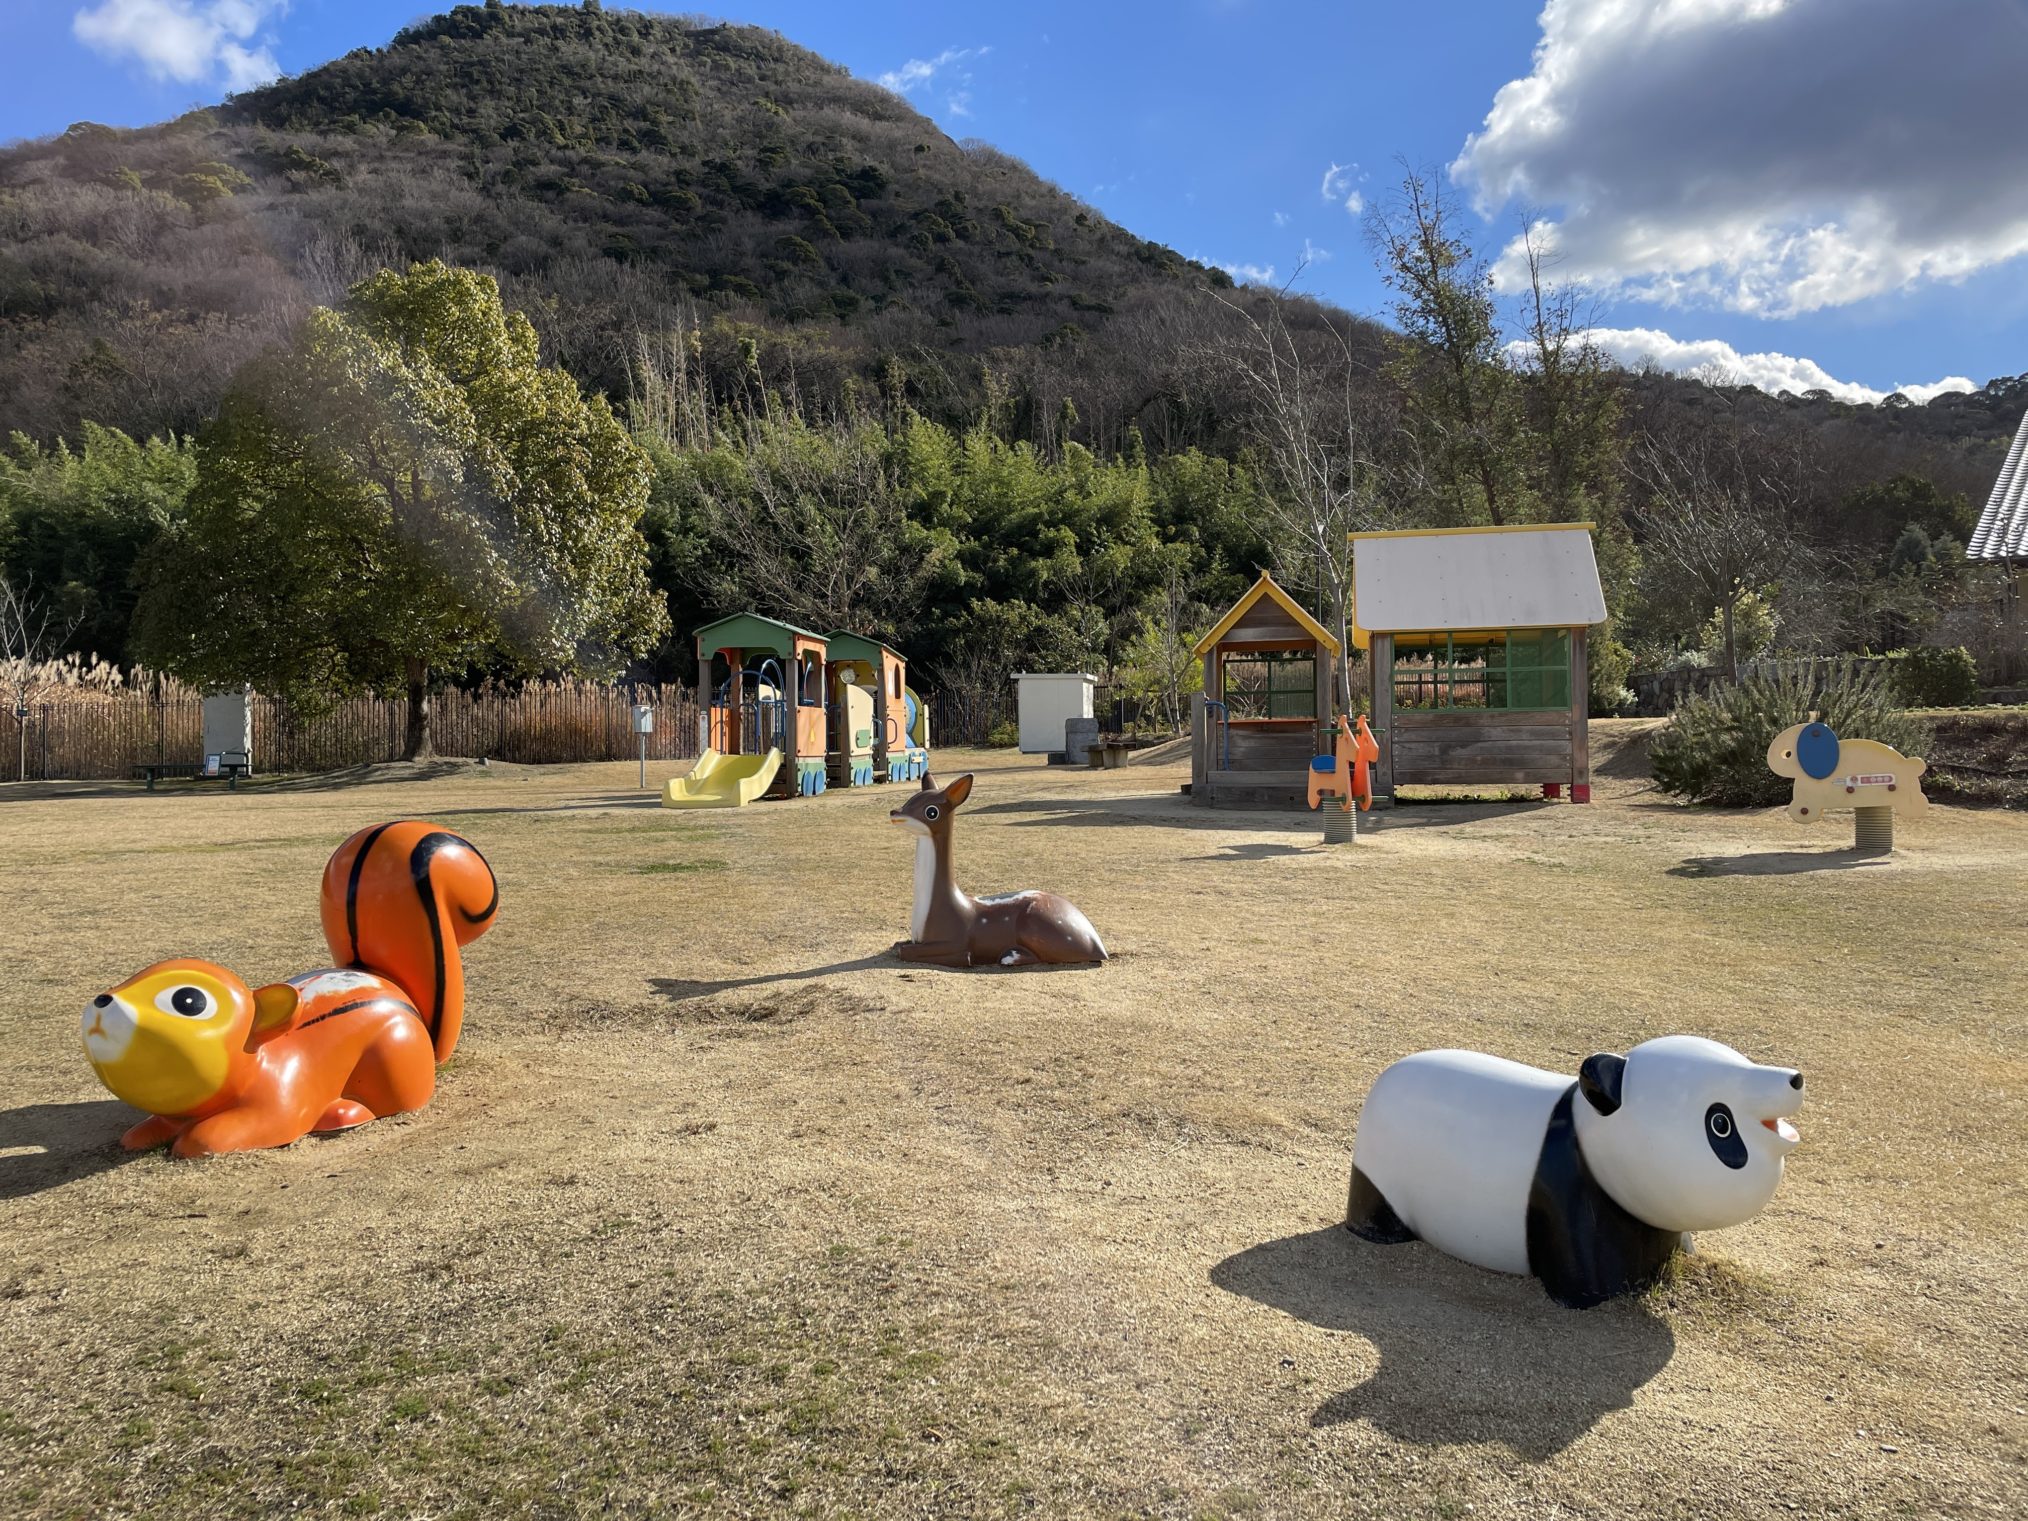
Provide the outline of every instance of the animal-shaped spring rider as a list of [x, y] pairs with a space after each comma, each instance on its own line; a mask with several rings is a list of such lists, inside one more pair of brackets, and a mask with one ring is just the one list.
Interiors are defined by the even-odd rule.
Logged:
[[222, 965], [182, 958], [160, 962], [91, 1001], [83, 1012], [83, 1047], [102, 1081], [120, 1099], [150, 1114], [121, 1140], [131, 1150], [172, 1143], [176, 1156], [191, 1157], [287, 1145], [306, 1134], [344, 1131], [385, 1115], [420, 1109], [433, 1096], [437, 1065], [450, 1057], [459, 1037], [465, 995], [459, 950], [491, 927], [498, 909], [498, 884], [482, 855], [462, 837], [431, 824], [406, 820], [364, 830], [342, 843], [324, 870], [321, 892], [322, 925], [335, 965], [255, 989]]
[[1312, 758], [1308, 780], [1308, 805], [1313, 810], [1324, 804], [1324, 843], [1346, 843], [1356, 839], [1356, 816], [1353, 810], [1369, 811], [1372, 801], [1369, 765], [1378, 761], [1380, 750], [1363, 714], [1354, 723], [1340, 714], [1332, 753]]
[[960, 968], [987, 966], [1015, 967], [1039, 964], [1094, 964], [1106, 961], [1108, 954], [1092, 924], [1071, 902], [1056, 894], [1032, 890], [975, 898], [958, 889], [953, 878], [951, 840], [955, 813], [972, 792], [973, 776], [964, 773], [942, 788], [925, 771], [920, 788], [888, 817], [917, 836], [915, 882], [910, 941], [898, 942], [894, 949], [902, 959]]
[[1767, 754], [1768, 765], [1777, 775], [1794, 779], [1789, 815], [1801, 822], [1813, 822], [1833, 807], [1854, 809], [1856, 850], [1891, 850], [1895, 811], [1922, 811], [1929, 805], [1919, 783], [1928, 766], [1923, 758], [1905, 757], [1888, 745], [1876, 741], [1843, 739], [1813, 714], [1808, 722], [1791, 726], [1774, 737]]
[[1494, 1271], [1534, 1275], [1557, 1303], [1583, 1309], [1655, 1283], [1689, 1232], [1722, 1228], [1748, 1220], [1772, 1198], [1798, 1134], [1788, 1122], [1802, 1104], [1803, 1077], [1792, 1069], [1756, 1065], [1726, 1045], [1697, 1037], [1671, 1036], [1636, 1045], [1624, 1056], [1601, 1052], [1585, 1059], [1577, 1079], [1476, 1052], [1445, 1049], [1414, 1054], [1384, 1069], [1372, 1087], [1359, 1120], [1348, 1203], [1348, 1228], [1368, 1241], [1392, 1245], [1419, 1237], [1448, 1254]]

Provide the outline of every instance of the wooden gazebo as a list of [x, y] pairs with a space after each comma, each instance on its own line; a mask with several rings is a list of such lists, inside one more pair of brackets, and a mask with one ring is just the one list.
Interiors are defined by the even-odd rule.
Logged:
[[1203, 692], [1193, 701], [1192, 801], [1208, 806], [1303, 807], [1306, 801], [1309, 762], [1326, 747], [1324, 730], [1332, 722], [1332, 697], [1342, 643], [1263, 571], [1256, 583], [1198, 643], [1194, 652], [1203, 662]]

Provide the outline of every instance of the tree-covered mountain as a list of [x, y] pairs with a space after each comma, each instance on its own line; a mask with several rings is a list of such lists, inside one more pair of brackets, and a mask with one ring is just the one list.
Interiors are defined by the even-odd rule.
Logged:
[[[900, 98], [763, 29], [601, 8], [488, 3], [415, 23], [389, 42], [153, 128], [125, 132], [89, 123], [0, 152], [0, 429], [48, 441], [91, 420], [139, 435], [191, 431], [211, 415], [232, 373], [301, 315], [386, 264], [435, 258], [497, 274], [509, 305], [529, 312], [551, 357], [591, 388], [623, 401], [642, 336], [694, 331], [714, 374], [742, 374], [747, 339], [766, 379], [822, 406], [855, 385], [895, 387], [926, 414], [957, 423], [998, 406], [1004, 431], [1050, 443], [1063, 427], [1105, 453], [1136, 423], [1153, 447], [1230, 444], [1224, 399], [1196, 361], [1218, 317], [1203, 291], [1231, 286], [1228, 276], [1133, 235], [989, 145], [954, 141]], [[1782, 403], [1814, 424], [1862, 437], [1955, 490], [1970, 491], [2024, 402], [2017, 382], [1920, 406], [1852, 407], [1819, 394]], [[1681, 405], [1725, 404], [1693, 383], [1660, 382]], [[1354, 343], [1378, 348], [1379, 329], [1353, 320]]]
[[[623, 398], [636, 335], [692, 330], [733, 353], [743, 333], [764, 330], [767, 375], [818, 399], [855, 380], [904, 385], [916, 406], [953, 417], [977, 410], [992, 368], [1011, 407], [1044, 397], [1052, 427], [1065, 394], [1101, 436], [1178, 400], [1160, 362], [1201, 319], [1202, 289], [1230, 279], [1128, 232], [985, 144], [954, 142], [902, 100], [766, 30], [597, 8], [505, 6], [495, 0], [414, 24], [390, 42], [155, 128], [124, 132], [87, 123], [0, 154], [0, 427], [47, 439], [89, 418], [136, 434], [191, 429], [208, 417], [229, 375], [309, 305], [334, 302], [351, 282], [386, 263], [433, 258], [498, 274], [507, 300], [534, 318], [550, 355], [591, 387]], [[1190, 425], [1182, 415], [1155, 419], [1156, 432]]]

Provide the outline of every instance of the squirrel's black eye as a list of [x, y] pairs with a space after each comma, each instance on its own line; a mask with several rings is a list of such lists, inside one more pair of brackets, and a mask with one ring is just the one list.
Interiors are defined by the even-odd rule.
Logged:
[[940, 815], [940, 811], [937, 807], [932, 805], [926, 808], [924, 812], [926, 820], [931, 821], [936, 820]]
[[169, 998], [170, 1007], [176, 1014], [188, 1017], [201, 1017], [209, 1012], [210, 1000], [202, 990], [193, 986], [183, 986], [175, 989]]
[[1736, 1170], [1744, 1167], [1748, 1159], [1748, 1152], [1744, 1140], [1738, 1135], [1736, 1122], [1729, 1108], [1724, 1103], [1714, 1103], [1707, 1109], [1705, 1120], [1708, 1142], [1717, 1158], [1727, 1167]]

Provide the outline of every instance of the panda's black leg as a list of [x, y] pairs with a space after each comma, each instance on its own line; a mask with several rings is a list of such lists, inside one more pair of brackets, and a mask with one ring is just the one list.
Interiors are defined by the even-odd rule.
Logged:
[[1357, 1166], [1352, 1169], [1348, 1202], [1347, 1227], [1353, 1234], [1376, 1244], [1401, 1244], [1415, 1239], [1415, 1234], [1401, 1220], [1378, 1189]]

